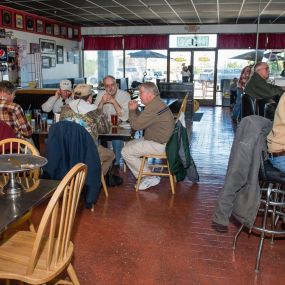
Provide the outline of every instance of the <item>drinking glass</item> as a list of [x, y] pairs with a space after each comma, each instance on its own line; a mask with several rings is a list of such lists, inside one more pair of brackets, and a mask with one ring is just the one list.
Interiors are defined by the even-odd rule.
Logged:
[[47, 124], [48, 114], [46, 113], [42, 113], [41, 116], [41, 131], [42, 131], [46, 132], [47, 130]]
[[118, 116], [114, 114], [111, 115], [111, 120], [112, 126], [117, 126], [118, 124]]

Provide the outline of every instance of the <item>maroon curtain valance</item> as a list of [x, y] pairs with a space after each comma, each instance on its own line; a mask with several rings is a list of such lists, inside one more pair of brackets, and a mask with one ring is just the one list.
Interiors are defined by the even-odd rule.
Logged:
[[284, 49], [285, 47], [285, 34], [268, 34], [267, 37], [267, 49]]
[[219, 34], [218, 36], [217, 43], [217, 47], [220, 49], [249, 49], [247, 48], [255, 49], [256, 47], [256, 34]]
[[122, 50], [123, 48], [123, 39], [120, 35], [120, 37], [112, 37], [92, 36], [83, 36], [83, 49], [86, 50]]
[[169, 39], [168, 35], [133, 35], [129, 36], [125, 36], [124, 39], [125, 41], [124, 46], [126, 50], [136, 50], [140, 49], [144, 50], [155, 49], [167, 49], [169, 45]]

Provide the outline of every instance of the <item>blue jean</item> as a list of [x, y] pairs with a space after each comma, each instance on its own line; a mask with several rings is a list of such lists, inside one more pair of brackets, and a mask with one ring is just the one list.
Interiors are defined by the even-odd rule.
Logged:
[[239, 119], [240, 119], [241, 115], [241, 96], [243, 92], [244, 91], [240, 88], [237, 88], [236, 97], [236, 101], [235, 105], [233, 109], [232, 118], [236, 120]]
[[281, 171], [285, 173], [285, 156], [281, 156], [275, 157], [270, 156], [270, 160], [273, 166]]
[[124, 142], [121, 140], [112, 140], [112, 144], [113, 150], [115, 154], [115, 160], [114, 165], [120, 165], [121, 155], [121, 151], [124, 145]]

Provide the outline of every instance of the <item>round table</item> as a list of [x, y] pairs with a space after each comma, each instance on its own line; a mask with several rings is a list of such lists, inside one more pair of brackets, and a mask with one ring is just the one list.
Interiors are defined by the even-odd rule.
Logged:
[[21, 184], [16, 181], [17, 175], [18, 173], [27, 171], [44, 166], [48, 162], [46, 158], [39, 156], [32, 155], [26, 154], [5, 154], [0, 156], [0, 173], [7, 173], [9, 177], [7, 184], [3, 188], [3, 193], [9, 195], [14, 196], [23, 193], [24, 189]]

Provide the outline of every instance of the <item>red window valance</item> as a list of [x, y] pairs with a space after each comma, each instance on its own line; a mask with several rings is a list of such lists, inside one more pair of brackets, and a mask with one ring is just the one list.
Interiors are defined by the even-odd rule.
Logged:
[[[244, 48], [245, 49], [249, 48], [254, 49], [256, 48], [256, 34], [219, 34], [218, 37], [218, 48], [223, 49], [229, 48], [230, 49], [240, 49]], [[259, 34], [258, 47], [258, 49], [284, 49], [285, 47], [285, 34], [267, 34], [261, 33], [263, 34]]]
[[83, 49], [86, 50], [122, 50], [123, 48], [123, 39], [120, 35], [120, 37], [111, 37], [91, 36], [83, 36]]
[[285, 34], [268, 34], [267, 37], [267, 49], [285, 49]]
[[140, 49], [144, 50], [155, 49], [167, 49], [169, 45], [169, 39], [168, 35], [133, 35], [131, 36], [126, 36], [124, 37], [125, 41], [125, 45], [124, 45], [126, 50], [136, 50]]
[[218, 37], [217, 43], [217, 47], [220, 49], [249, 49], [247, 48], [255, 49], [256, 47], [256, 34], [219, 34]]

